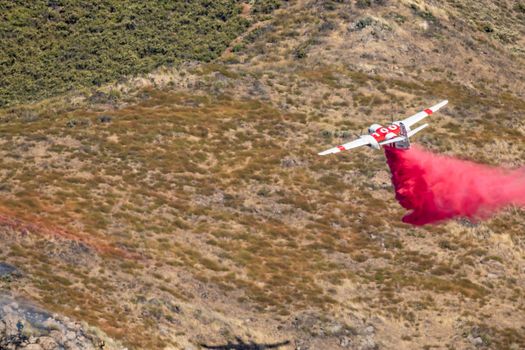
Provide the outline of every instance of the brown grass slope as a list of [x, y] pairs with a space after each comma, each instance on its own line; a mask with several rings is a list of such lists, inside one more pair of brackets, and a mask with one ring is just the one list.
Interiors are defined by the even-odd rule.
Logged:
[[400, 223], [403, 212], [394, 199], [383, 155], [368, 149], [319, 159], [316, 152], [350, 137], [373, 122], [402, 117], [447, 97], [451, 105], [432, 119], [432, 127], [416, 141], [433, 150], [493, 164], [520, 166], [525, 161], [524, 4], [508, 1], [292, 1], [231, 45], [221, 59], [211, 64], [188, 64], [179, 69], [161, 69], [141, 78], [106, 87], [88, 95], [74, 95], [1, 111], [0, 131], [2, 227], [2, 259], [24, 270], [22, 278], [1, 282], [1, 288], [31, 298], [51, 310], [88, 322], [132, 348], [197, 348], [241, 339], [261, 343], [291, 340], [290, 349], [454, 348], [518, 349], [525, 347], [524, 211], [513, 207], [485, 222], [473, 224], [460, 220], [417, 229]]

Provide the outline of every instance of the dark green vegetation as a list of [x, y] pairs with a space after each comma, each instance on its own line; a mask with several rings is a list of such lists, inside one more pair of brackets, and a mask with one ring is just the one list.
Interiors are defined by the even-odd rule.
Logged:
[[[172, 65], [189, 60], [210, 61], [218, 56], [232, 40], [247, 28], [249, 21], [240, 16], [240, 6], [237, 0], [157, 1], [129, 1], [112, 0], [108, 1], [50, 0], [24, 1], [0, 0], [0, 106], [41, 99], [84, 86], [100, 85], [126, 76], [147, 72], [161, 65]], [[265, 6], [260, 10], [269, 10]]]
[[253, 6], [251, 9], [251, 13], [255, 15], [262, 14], [269, 14], [276, 9], [278, 9], [281, 5], [282, 1], [278, 0], [258, 0], [260, 1], [255, 1]]

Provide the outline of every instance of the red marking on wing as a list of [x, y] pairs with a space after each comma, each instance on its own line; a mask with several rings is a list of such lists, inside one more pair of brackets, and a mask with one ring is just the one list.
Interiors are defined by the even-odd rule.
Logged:
[[338, 146], [336, 147], [342, 151], [346, 150], [344, 146], [340, 145], [342, 146]]
[[427, 109], [423, 111], [429, 115], [433, 114], [433, 111], [431, 109]]

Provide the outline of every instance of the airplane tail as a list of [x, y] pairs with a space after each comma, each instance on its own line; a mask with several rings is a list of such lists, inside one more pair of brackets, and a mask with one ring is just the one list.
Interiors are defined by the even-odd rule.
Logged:
[[407, 132], [406, 126], [402, 123], [400, 123], [400, 129], [401, 127], [400, 136], [405, 139], [396, 143], [396, 148], [405, 149], [411, 148], [410, 147], [410, 140], [409, 138], [430, 125], [426, 124], [422, 125], [415, 129]]
[[409, 138], [414, 135], [428, 126], [428, 124], [425, 124], [413, 130], [408, 131], [405, 125], [401, 121], [399, 124], [401, 130], [399, 136], [389, 139], [379, 143], [380, 146], [389, 146], [399, 149], [406, 149], [410, 148], [410, 142]]
[[401, 121], [400, 126], [401, 132], [400, 130], [400, 135], [403, 139], [402, 141], [396, 142], [396, 148], [401, 149], [406, 149], [410, 148], [410, 142], [409, 137], [411, 136], [407, 131], [406, 127]]

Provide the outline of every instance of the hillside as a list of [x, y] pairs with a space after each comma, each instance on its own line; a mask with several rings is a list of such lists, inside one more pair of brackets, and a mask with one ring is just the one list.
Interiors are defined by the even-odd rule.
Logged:
[[2, 36], [0, 43], [0, 106], [36, 100], [53, 96], [83, 87], [97, 86], [114, 81], [124, 76], [148, 72], [162, 65], [175, 65], [188, 60], [209, 61], [216, 58], [234, 38], [249, 26], [250, 22], [241, 15], [241, 9], [236, 0], [176, 2], [140, 1], [97, 1], [88, 3], [76, 0], [34, 1], [30, 2], [2, 0], [0, 4], [0, 32]]
[[0, 111], [0, 199], [0, 234], [3, 244], [0, 261], [16, 267], [22, 273], [0, 280], [0, 289], [16, 297], [31, 300], [42, 308], [88, 324], [131, 349], [251, 348], [282, 344], [281, 349], [519, 349], [525, 347], [524, 209], [510, 208], [483, 223], [459, 220], [416, 228], [402, 223], [403, 209], [396, 203], [383, 153], [369, 149], [322, 158], [315, 153], [352, 137], [372, 123], [407, 116], [446, 98], [451, 104], [431, 118], [432, 126], [414, 141], [431, 150], [489, 164], [518, 167], [525, 163], [525, 81], [525, 4], [513, 1], [421, 1], [393, 0], [303, 1], [265, 2], [265, 8], [244, 6], [242, 14], [251, 24], [242, 34], [239, 26], [220, 42], [226, 49], [212, 62], [186, 61], [174, 67], [163, 66], [146, 74], [28, 104], [17, 104]]

